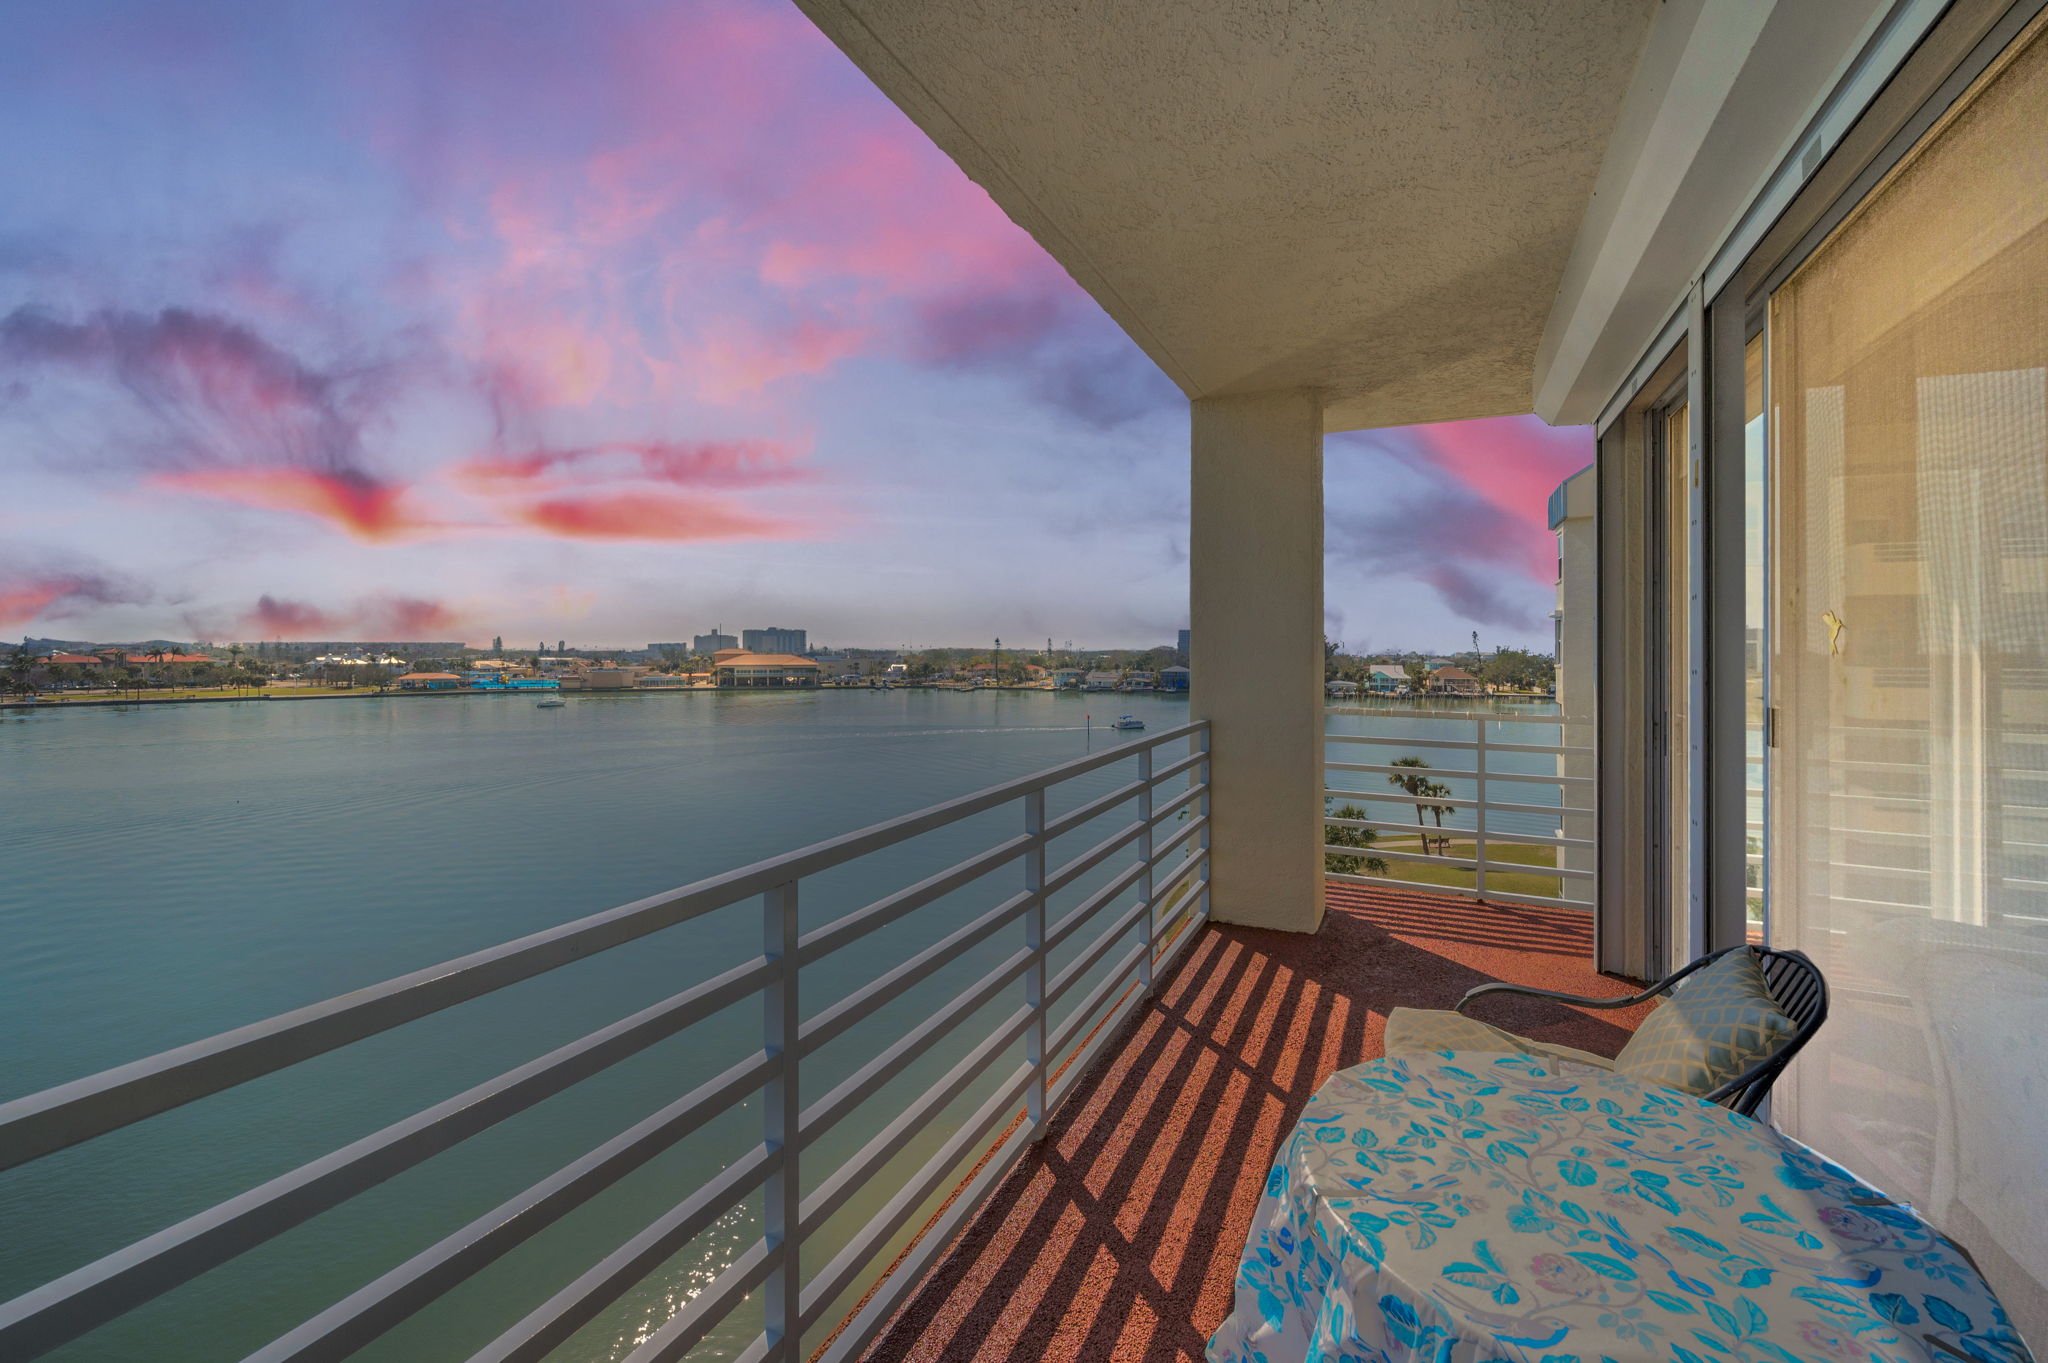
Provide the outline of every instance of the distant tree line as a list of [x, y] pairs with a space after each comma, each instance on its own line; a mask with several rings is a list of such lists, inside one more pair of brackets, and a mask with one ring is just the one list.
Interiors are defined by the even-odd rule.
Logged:
[[1325, 640], [1325, 681], [1344, 680], [1366, 685], [1373, 665], [1399, 668], [1412, 687], [1420, 692], [1427, 684], [1427, 659], [1440, 658], [1471, 673], [1485, 686], [1505, 690], [1542, 693], [1554, 689], [1556, 664], [1552, 656], [1512, 647], [1499, 647], [1489, 652], [1466, 651], [1443, 654], [1386, 651], [1370, 653], [1347, 652], [1341, 641]]

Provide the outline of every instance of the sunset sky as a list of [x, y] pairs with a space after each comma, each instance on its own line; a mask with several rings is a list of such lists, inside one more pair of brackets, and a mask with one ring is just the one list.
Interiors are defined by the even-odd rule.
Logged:
[[[67, 4], [14, 7], [0, 68], [0, 389], [0, 638], [429, 638], [641, 645], [728, 625], [805, 625], [818, 642], [875, 646], [1069, 638], [1082, 647], [1157, 644], [1186, 622], [1186, 403], [1081, 290], [788, 5], [768, 3]], [[1554, 545], [1543, 523], [1546, 493], [1592, 457], [1590, 432], [1513, 418], [1332, 437], [1327, 446], [1330, 634], [1358, 647], [1547, 644]]]

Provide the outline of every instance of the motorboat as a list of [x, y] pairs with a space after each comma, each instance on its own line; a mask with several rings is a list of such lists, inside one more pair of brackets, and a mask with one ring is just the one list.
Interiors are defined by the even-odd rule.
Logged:
[[1118, 717], [1110, 726], [1114, 730], [1141, 730], [1145, 728], [1144, 721], [1132, 715], [1127, 714]]

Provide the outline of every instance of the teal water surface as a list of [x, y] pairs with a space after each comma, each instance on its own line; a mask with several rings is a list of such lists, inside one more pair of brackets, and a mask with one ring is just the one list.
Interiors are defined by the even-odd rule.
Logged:
[[[829, 692], [588, 697], [545, 711], [518, 697], [414, 697], [0, 712], [0, 1099], [15, 1097], [1105, 748], [1113, 715], [1133, 711], [1157, 730], [1186, 720], [1184, 699], [1008, 692]], [[0, 1176], [0, 1296], [10, 1296], [747, 959], [761, 948], [760, 910], [752, 902], [714, 914]], [[724, 1012], [51, 1355], [61, 1358], [237, 1359], [741, 1058], [761, 1043], [757, 1001]], [[760, 1113], [743, 1108], [709, 1124], [364, 1353], [386, 1359], [463, 1358], [757, 1141]], [[674, 1255], [635, 1292], [557, 1351], [562, 1359], [616, 1359], [683, 1305], [759, 1233], [752, 1201]], [[1018, 832], [1011, 807], [805, 882], [802, 919], [808, 929]], [[805, 969], [807, 1017], [1016, 891], [1014, 873], [952, 896]], [[805, 1063], [806, 1104], [1016, 949], [1009, 936], [986, 943]], [[854, 1152], [1017, 1004], [1006, 994], [827, 1135], [814, 1164], [822, 1172]], [[1128, 762], [1076, 782], [1053, 803], [1055, 814], [1130, 777]], [[817, 1242], [828, 1251], [874, 1210], [875, 1197], [855, 1198]], [[728, 1357], [759, 1324], [745, 1309], [700, 1352]], [[1115, 858], [1072, 890], [1079, 897], [1129, 862]], [[991, 1088], [979, 1085], [948, 1110], [955, 1124]], [[1093, 840], [1086, 829], [1055, 850], [1055, 863]], [[899, 1179], [933, 1148], [905, 1149]]]

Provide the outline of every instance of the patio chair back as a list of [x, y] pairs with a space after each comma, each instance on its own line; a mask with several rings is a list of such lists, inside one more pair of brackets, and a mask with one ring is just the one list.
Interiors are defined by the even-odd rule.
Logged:
[[[1822, 972], [1803, 952], [1755, 946], [1754, 950], [1769, 990], [1782, 1011], [1796, 1023], [1796, 1031], [1784, 1045], [1749, 1070], [1706, 1095], [1709, 1099], [1750, 1116], [1768, 1093], [1777, 1077], [1825, 1021], [1828, 1011], [1828, 987]], [[1695, 964], [1696, 968], [1726, 952], [1717, 952]]]

